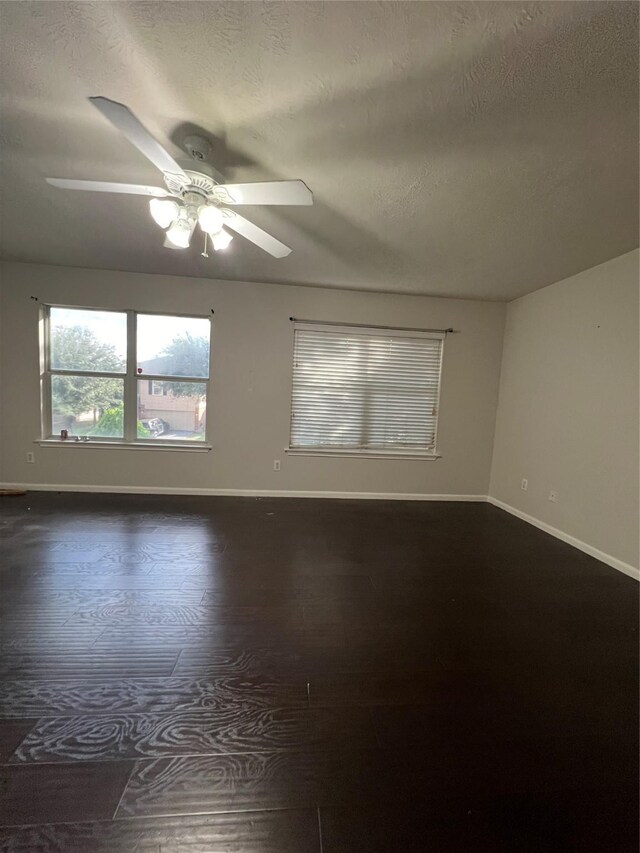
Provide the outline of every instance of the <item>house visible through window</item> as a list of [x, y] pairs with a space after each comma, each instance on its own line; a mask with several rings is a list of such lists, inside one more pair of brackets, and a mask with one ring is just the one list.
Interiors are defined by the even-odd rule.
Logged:
[[371, 454], [402, 454], [435, 455], [443, 342], [444, 334], [368, 330], [327, 326], [295, 327], [290, 450], [340, 452]]
[[109, 442], [115, 440], [134, 443], [158, 440], [173, 442], [204, 442], [206, 438], [206, 415], [209, 375], [211, 324], [209, 318], [161, 315], [50, 306], [43, 310], [43, 437], [58, 437], [64, 429], [70, 438], [81, 437]]

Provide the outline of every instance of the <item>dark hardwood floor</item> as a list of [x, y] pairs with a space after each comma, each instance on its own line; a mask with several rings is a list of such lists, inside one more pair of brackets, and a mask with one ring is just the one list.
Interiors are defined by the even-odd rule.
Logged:
[[483, 504], [129, 496], [35, 493], [1, 500], [0, 850], [94, 853], [431, 853], [435, 851], [574, 851], [599, 853], [637, 851], [637, 653], [638, 597], [636, 582], [499, 510]]

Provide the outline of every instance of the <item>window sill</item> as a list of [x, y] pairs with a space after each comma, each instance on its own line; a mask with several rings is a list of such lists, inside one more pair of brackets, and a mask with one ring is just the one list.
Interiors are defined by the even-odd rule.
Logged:
[[33, 442], [43, 447], [69, 447], [89, 449], [96, 449], [113, 448], [121, 450], [166, 451], [205, 453], [212, 451], [211, 445], [201, 444], [194, 446], [193, 442], [188, 443], [168, 442], [130, 442], [102, 440], [78, 441], [71, 439], [66, 440], [54, 439], [41, 439]]
[[406, 451], [381, 451], [353, 450], [334, 448], [329, 449], [309, 448], [293, 448], [289, 447], [285, 449], [285, 453], [294, 456], [329, 457], [337, 457], [342, 458], [347, 457], [365, 459], [363, 458], [382, 459], [400, 459], [411, 460], [434, 461], [442, 458], [442, 456], [434, 452]]

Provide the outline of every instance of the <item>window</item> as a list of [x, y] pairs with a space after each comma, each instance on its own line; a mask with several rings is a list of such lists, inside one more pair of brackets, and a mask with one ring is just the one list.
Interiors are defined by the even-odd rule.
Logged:
[[151, 443], [158, 441], [173, 443], [206, 442], [206, 415], [209, 375], [211, 324], [209, 318], [160, 315], [125, 311], [109, 311], [51, 306], [43, 309], [43, 359], [42, 382], [43, 434], [44, 438], [59, 438], [64, 429], [69, 437], [108, 442]]
[[440, 378], [444, 334], [395, 331], [380, 331], [331, 327], [330, 326], [295, 327], [290, 450], [385, 455], [389, 454], [435, 456]]

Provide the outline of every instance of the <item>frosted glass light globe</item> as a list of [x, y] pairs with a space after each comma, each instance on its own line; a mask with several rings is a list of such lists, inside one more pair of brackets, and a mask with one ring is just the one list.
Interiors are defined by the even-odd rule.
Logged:
[[226, 249], [229, 245], [233, 238], [231, 234], [223, 228], [219, 232], [211, 237], [214, 250], [218, 251]]
[[178, 248], [188, 248], [190, 244], [190, 239], [192, 231], [190, 223], [185, 219], [176, 219], [172, 226], [168, 230], [166, 235], [169, 241]]
[[223, 216], [219, 208], [212, 205], [204, 205], [199, 208], [198, 217], [199, 224], [203, 232], [213, 235], [217, 233], [221, 230], [223, 222]]
[[181, 208], [176, 201], [169, 199], [152, 198], [149, 203], [151, 216], [158, 225], [163, 228], [168, 228], [177, 217]]

